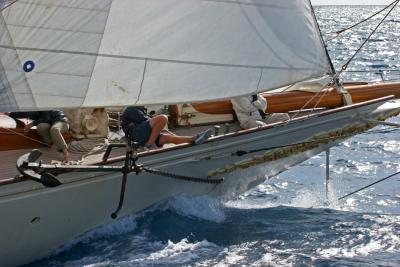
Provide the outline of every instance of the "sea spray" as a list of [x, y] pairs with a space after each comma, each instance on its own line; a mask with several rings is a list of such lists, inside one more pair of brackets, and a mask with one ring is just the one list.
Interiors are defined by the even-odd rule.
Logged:
[[201, 219], [215, 222], [219, 223], [224, 221], [226, 218], [223, 208], [223, 204], [221, 200], [213, 198], [205, 197], [178, 196], [168, 201], [168, 206], [172, 209], [177, 213], [184, 216], [195, 217]]

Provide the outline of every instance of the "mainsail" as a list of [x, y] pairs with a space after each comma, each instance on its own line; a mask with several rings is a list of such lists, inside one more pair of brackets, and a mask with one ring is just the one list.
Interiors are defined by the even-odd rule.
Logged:
[[180, 103], [214, 100], [266, 91], [309, 79], [321, 77], [332, 71], [308, 0], [81, 0], [19, 0], [3, 9], [0, 16], [0, 111], [33, 110], [63, 108]]

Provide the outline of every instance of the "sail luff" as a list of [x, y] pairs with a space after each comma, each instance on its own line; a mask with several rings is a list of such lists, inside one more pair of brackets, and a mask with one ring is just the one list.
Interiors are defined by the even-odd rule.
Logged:
[[318, 36], [322, 45], [324, 48], [325, 54], [329, 64], [330, 70], [329, 74], [332, 75], [336, 74], [336, 71], [330, 56], [328, 51], [326, 43], [323, 37], [321, 29], [316, 16], [314, 7], [313, 6], [311, 2], [311, 0], [308, 0], [309, 5], [311, 9], [313, 21], [315, 26], [318, 30]]
[[[270, 90], [308, 79], [321, 77], [331, 70], [319, 37], [308, 0], [257, 0], [225, 1], [175, 0], [26, 0], [20, 3], [16, 3], [1, 13], [14, 41], [13, 47], [4, 41], [0, 41], [0, 50], [16, 51], [21, 61], [5, 65], [6, 56], [1, 53], [0, 57], [16, 103], [14, 110], [35, 110], [39, 109], [158, 104], [196, 102], [227, 98]], [[26, 82], [31, 90], [30, 96], [38, 103], [29, 103], [22, 98], [23, 85], [21, 77], [26, 77]], [[23, 69], [27, 62], [33, 62], [33, 69]], [[12, 104], [3, 103], [1, 109], [8, 109]]]

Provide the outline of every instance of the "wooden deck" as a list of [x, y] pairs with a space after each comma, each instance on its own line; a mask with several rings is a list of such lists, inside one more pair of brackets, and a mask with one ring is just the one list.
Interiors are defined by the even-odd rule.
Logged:
[[[22, 155], [30, 152], [33, 149], [22, 149], [20, 150], [14, 150], [4, 151], [0, 152], [0, 160], [1, 164], [0, 173], [0, 179], [7, 179], [12, 178], [19, 174], [16, 168], [16, 163], [18, 158]], [[47, 163], [51, 162], [52, 160], [56, 160], [61, 161], [63, 158], [63, 154], [58, 152], [54, 149], [50, 149], [45, 147], [39, 148], [43, 153], [41, 160]], [[71, 154], [71, 160], [76, 160], [74, 161], [80, 160], [81, 155], [77, 154]]]
[[[16, 150], [0, 151], [0, 180], [7, 180], [13, 178], [19, 174], [16, 168], [16, 163], [18, 158], [22, 155], [30, 152], [33, 149], [20, 149]], [[54, 149], [50, 149], [44, 146], [38, 148], [43, 153], [40, 159], [45, 163], [50, 163], [53, 161], [61, 161], [63, 158], [63, 153], [58, 152]], [[84, 158], [84, 161], [81, 160], [84, 154], [77, 154], [71, 153], [70, 161], [74, 162], [81, 161], [81, 162], [81, 164], [86, 165], [101, 161], [104, 153], [100, 153], [88, 156]], [[200, 132], [210, 128], [210, 126], [199, 126], [197, 127], [192, 127], [182, 128], [173, 132], [179, 135], [193, 135]], [[119, 156], [123, 156], [125, 152], [124, 147], [119, 149], [114, 149], [110, 156], [111, 157]], [[233, 123], [235, 124], [230, 124], [229, 129], [230, 132], [238, 130], [239, 128], [238, 123]], [[225, 130], [225, 125], [220, 125], [220, 134], [223, 134]], [[174, 146], [173, 144], [168, 144], [163, 147], [169, 147]]]

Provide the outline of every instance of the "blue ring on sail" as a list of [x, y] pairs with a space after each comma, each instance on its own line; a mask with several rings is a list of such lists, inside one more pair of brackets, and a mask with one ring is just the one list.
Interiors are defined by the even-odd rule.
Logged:
[[26, 72], [31, 72], [35, 67], [35, 63], [31, 60], [26, 61], [23, 65], [23, 70]]

